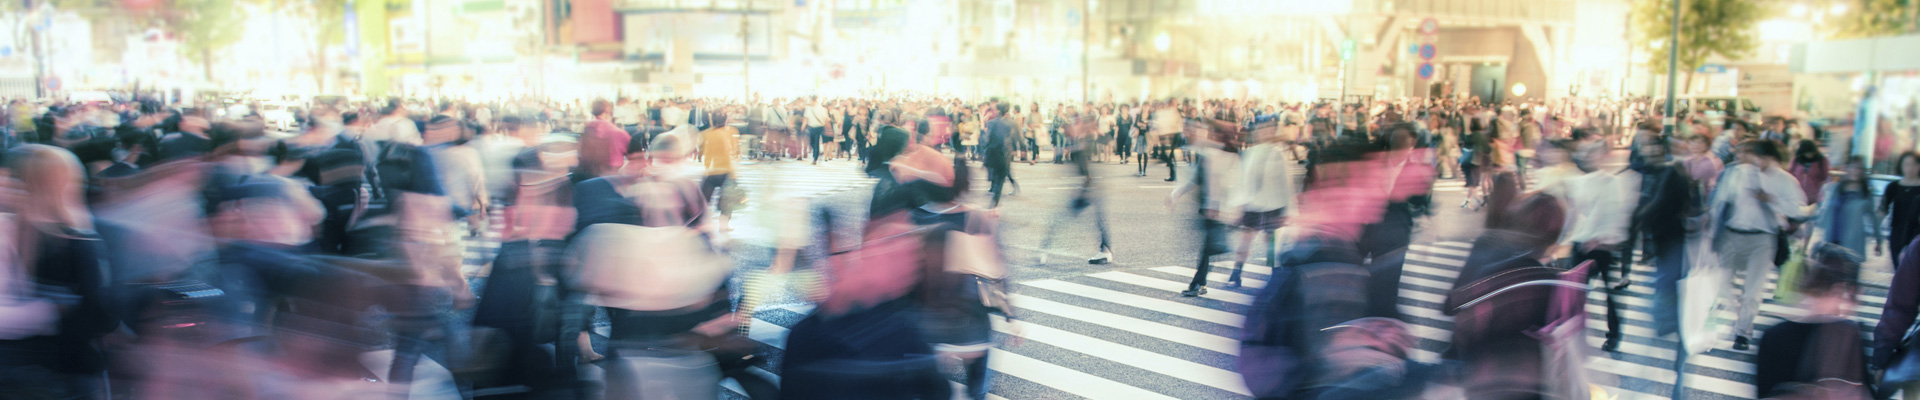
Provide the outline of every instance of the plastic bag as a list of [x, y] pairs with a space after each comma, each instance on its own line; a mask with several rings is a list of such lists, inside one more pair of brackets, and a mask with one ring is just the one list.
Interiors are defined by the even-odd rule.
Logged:
[[1689, 239], [1687, 259], [1690, 264], [1688, 272], [1678, 283], [1681, 294], [1679, 316], [1681, 320], [1681, 334], [1688, 354], [1700, 354], [1719, 346], [1722, 340], [1721, 331], [1731, 321], [1717, 316], [1721, 306], [1723, 283], [1730, 278], [1729, 271], [1717, 265], [1717, 260], [1703, 236]]

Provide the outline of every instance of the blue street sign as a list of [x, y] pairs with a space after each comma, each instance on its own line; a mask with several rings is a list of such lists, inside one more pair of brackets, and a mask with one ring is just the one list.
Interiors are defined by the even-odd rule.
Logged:
[[1420, 57], [1424, 60], [1431, 60], [1436, 56], [1437, 52], [1436, 47], [1432, 44], [1424, 44], [1420, 46], [1419, 53]]
[[7, 57], [12, 55], [13, 49], [9, 46], [0, 46], [0, 57]]
[[1417, 69], [1419, 77], [1422, 79], [1431, 79], [1435, 73], [1435, 68], [1433, 64], [1429, 63], [1422, 63]]
[[1421, 46], [1415, 44], [1408, 45], [1407, 53], [1412, 54], [1416, 54], [1419, 50]]
[[1717, 64], [1704, 64], [1698, 68], [1697, 72], [1708, 73], [1723, 73], [1727, 70], [1726, 66]]

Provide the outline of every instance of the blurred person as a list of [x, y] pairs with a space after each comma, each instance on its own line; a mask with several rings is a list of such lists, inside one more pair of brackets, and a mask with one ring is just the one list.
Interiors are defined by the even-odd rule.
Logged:
[[[1753, 331], [1753, 318], [1757, 314], [1763, 285], [1772, 269], [1777, 236], [1790, 229], [1790, 225], [1805, 219], [1809, 211], [1796, 181], [1778, 165], [1784, 159], [1777, 142], [1755, 141], [1741, 145], [1741, 163], [1728, 168], [1708, 204], [1708, 210], [1717, 214], [1711, 220], [1721, 224], [1713, 234], [1713, 246], [1722, 266], [1744, 274], [1746, 286], [1741, 292], [1739, 312], [1734, 327], [1734, 350], [1747, 350]], [[1724, 286], [1723, 292], [1731, 293], [1734, 285], [1731, 279]]]
[[1901, 178], [1886, 185], [1880, 198], [1879, 213], [1888, 217], [1890, 230], [1888, 240], [1890, 244], [1893, 263], [1896, 267], [1904, 266], [1902, 262], [1906, 256], [1905, 249], [1916, 237], [1920, 237], [1920, 153], [1910, 151], [1901, 153], [1896, 159], [1895, 170]]
[[212, 150], [210, 139], [206, 131], [212, 126], [203, 114], [196, 110], [189, 110], [182, 113], [177, 132], [164, 136], [160, 141], [157, 155], [160, 162], [169, 161], [199, 156]]
[[[627, 160], [625, 156], [631, 152], [645, 149], [628, 149], [629, 143], [634, 135], [628, 135], [612, 123], [612, 104], [604, 100], [595, 100], [592, 104], [592, 119], [586, 126], [580, 137], [580, 176], [575, 178], [581, 180], [614, 174], [621, 169]], [[669, 125], [677, 127], [685, 123]]]
[[1565, 187], [1567, 207], [1574, 217], [1561, 241], [1572, 247], [1572, 257], [1568, 265], [1579, 265], [1583, 262], [1595, 262], [1588, 270], [1588, 282], [1596, 278], [1603, 283], [1607, 305], [1607, 341], [1600, 348], [1609, 352], [1620, 345], [1620, 305], [1615, 292], [1615, 282], [1628, 280], [1631, 262], [1618, 265], [1622, 252], [1632, 257], [1632, 225], [1642, 190], [1642, 173], [1633, 169], [1598, 169], [1569, 181]]
[[1788, 169], [1789, 173], [1795, 177], [1803, 191], [1803, 194], [1809, 203], [1818, 203], [1822, 200], [1820, 188], [1829, 182], [1830, 174], [1830, 164], [1815, 141], [1808, 139], [1799, 140], [1798, 146], [1794, 148], [1794, 154], [1791, 165]]
[[1839, 245], [1822, 242], [1807, 254], [1806, 271], [1794, 290], [1801, 294], [1800, 314], [1784, 316], [1784, 320], [1765, 330], [1755, 360], [1755, 392], [1763, 398], [1784, 399], [1862, 400], [1876, 398], [1871, 391], [1871, 378], [1859, 325], [1851, 319], [1858, 302], [1861, 288], [1859, 281], [1861, 257]]
[[1280, 248], [1276, 231], [1284, 225], [1294, 203], [1294, 185], [1292, 181], [1291, 164], [1284, 157], [1284, 139], [1278, 128], [1252, 131], [1257, 142], [1242, 152], [1243, 158], [1241, 178], [1229, 200], [1229, 207], [1243, 210], [1237, 225], [1242, 233], [1242, 240], [1237, 248], [1235, 266], [1226, 283], [1227, 287], [1240, 287], [1242, 272], [1257, 239], [1263, 237], [1267, 248], [1266, 259], [1269, 266], [1281, 267], [1277, 260]]
[[[1091, 159], [1098, 150], [1088, 143], [1079, 142], [1069, 147], [1071, 152], [1067, 160], [1073, 163], [1080, 185], [1070, 199], [1065, 216], [1070, 219], [1077, 219], [1084, 210], [1093, 208], [1094, 223], [1099, 235], [1098, 251], [1094, 257], [1088, 259], [1088, 264], [1107, 264], [1113, 261], [1112, 249], [1107, 222], [1106, 204], [1099, 191], [1091, 165]], [[1090, 119], [1080, 119], [1065, 128], [1069, 131], [1065, 136], [1084, 136], [1090, 134], [1089, 130], [1096, 129], [1095, 122]], [[1040, 263], [1045, 264], [1048, 257], [1047, 253], [1058, 229], [1062, 224], [1050, 224], [1041, 244]]]
[[[988, 174], [991, 197], [988, 208], [997, 208], [1002, 194], [1003, 184], [1007, 181], [1012, 181], [1010, 166], [1014, 136], [1019, 128], [1017, 120], [1008, 115], [1009, 106], [1004, 103], [994, 104], [995, 116], [985, 123], [986, 136], [981, 144], [985, 155], [983, 165]], [[1018, 193], [1018, 183], [1014, 182], [1015, 190]], [[874, 161], [870, 159], [868, 165], [874, 165]]]
[[[573, 245], [583, 256], [577, 258], [572, 285], [584, 293], [586, 304], [604, 308], [612, 322], [607, 367], [606, 397], [613, 399], [660, 395], [701, 397], [718, 395], [720, 373], [739, 358], [728, 359], [720, 350], [701, 345], [737, 332], [731, 289], [727, 284], [728, 264], [710, 247], [711, 229], [705, 217], [707, 204], [699, 195], [699, 183], [674, 168], [692, 147], [678, 135], [665, 135], [644, 146], [648, 150], [632, 152], [620, 175], [597, 178], [577, 185], [573, 194], [580, 228]], [[744, 376], [735, 376], [745, 387], [765, 387]]]
[[1466, 196], [1460, 207], [1478, 210], [1487, 203], [1487, 194], [1484, 185], [1488, 180], [1487, 175], [1493, 165], [1489, 161], [1493, 150], [1480, 118], [1470, 115], [1465, 118], [1473, 125], [1461, 133], [1461, 155], [1458, 162], [1464, 182]]
[[1213, 135], [1234, 136], [1240, 132], [1217, 133], [1221, 130], [1236, 128], [1197, 119], [1191, 123], [1205, 126], [1189, 133], [1200, 154], [1192, 164], [1188, 179], [1182, 181], [1166, 198], [1165, 205], [1169, 211], [1173, 211], [1175, 200], [1192, 193], [1197, 206], [1198, 224], [1202, 234], [1195, 275], [1181, 296], [1196, 297], [1206, 293], [1207, 276], [1212, 267], [1211, 257], [1229, 252], [1226, 225], [1237, 220], [1239, 210], [1228, 208], [1233, 185], [1239, 183], [1240, 161], [1237, 143], [1212, 139]]
[[[1358, 246], [1361, 253], [1368, 261], [1370, 291], [1377, 293], [1397, 293], [1408, 247], [1411, 243], [1415, 219], [1425, 213], [1429, 206], [1435, 173], [1432, 165], [1425, 162], [1427, 149], [1415, 148], [1416, 133], [1412, 123], [1395, 123], [1385, 128], [1381, 139], [1385, 144], [1385, 148], [1368, 155], [1370, 172], [1379, 188], [1378, 196], [1385, 200], [1384, 208], [1377, 211], [1382, 214], [1365, 226]], [[1397, 305], [1376, 303], [1368, 316], [1393, 318], [1400, 317]]]
[[[730, 116], [723, 112], [715, 112], [712, 116], [714, 127], [703, 132], [703, 139], [701, 144], [702, 162], [704, 166], [704, 175], [700, 186], [702, 197], [710, 201], [726, 187], [733, 173], [735, 160], [739, 157], [737, 153], [739, 130], [728, 124]], [[730, 218], [733, 210], [732, 205], [715, 202], [723, 216]], [[725, 229], [726, 221], [721, 223], [721, 229]]]
[[[485, 217], [491, 200], [486, 179], [486, 172], [479, 153], [474, 147], [468, 145], [466, 125], [454, 118], [441, 115], [433, 118], [423, 136], [424, 148], [431, 157], [446, 197], [452, 208], [452, 217], [457, 220], [465, 219], [468, 224], [467, 236], [478, 236], [487, 221]], [[455, 235], [450, 242], [458, 245], [465, 244], [458, 232], [449, 231]]]
[[[523, 130], [532, 130], [532, 125], [517, 115], [508, 115], [481, 132], [470, 142], [468, 147], [473, 148], [480, 162], [486, 184], [486, 197], [489, 205], [502, 205], [511, 204], [516, 183], [514, 162], [525, 149], [540, 145], [540, 140], [527, 141], [522, 139]], [[489, 213], [493, 210], [476, 210]]]
[[926, 234], [921, 283], [914, 298], [921, 314], [920, 332], [942, 356], [955, 358], [961, 361], [967, 397], [974, 399], [987, 399], [991, 375], [988, 365], [988, 352], [993, 347], [991, 314], [1000, 314], [1012, 323], [1014, 311], [1007, 300], [1009, 278], [1004, 253], [999, 241], [997, 217], [986, 211], [973, 209], [960, 202], [970, 186], [964, 159], [945, 157], [930, 146], [939, 142], [937, 135], [929, 135], [890, 164], [895, 175], [906, 180], [905, 185], [920, 193], [926, 204], [906, 211], [914, 225], [931, 228]]
[[1881, 216], [1875, 212], [1864, 159], [1851, 156], [1844, 165], [1843, 174], [1836, 180], [1823, 185], [1817, 225], [1824, 233], [1823, 242], [1837, 244], [1859, 255], [1867, 255], [1867, 243], [1870, 239], [1874, 244], [1872, 255], [1877, 256], [1884, 252], [1885, 242], [1881, 228]]
[[818, 164], [824, 146], [833, 142], [827, 135], [827, 128], [831, 121], [831, 116], [828, 110], [815, 98], [807, 102], [803, 110], [803, 121], [805, 125], [809, 146], [812, 152], [813, 164]]
[[[1701, 196], [1697, 193], [1689, 173], [1680, 162], [1669, 160], [1671, 144], [1665, 137], [1651, 136], [1638, 142], [1640, 151], [1646, 161], [1634, 170], [1640, 174], [1639, 190], [1632, 215], [1628, 250], [1633, 240], [1640, 241], [1644, 259], [1651, 258], [1655, 268], [1653, 272], [1654, 305], [1653, 310], [1656, 334], [1664, 335], [1678, 331], [1679, 281], [1686, 267], [1685, 255], [1688, 227], [1686, 221], [1699, 213]], [[1630, 284], [1631, 252], [1621, 254], [1620, 284], [1610, 287], [1609, 293], [1624, 290]], [[1618, 346], [1615, 339], [1614, 346], [1602, 346], [1609, 352]]]
[[[1583, 312], [1565, 316], [1557, 299], [1567, 297], [1559, 286], [1534, 283], [1565, 281], [1564, 270], [1544, 264], [1553, 256], [1549, 250], [1561, 235], [1567, 212], [1552, 195], [1537, 194], [1514, 200], [1500, 200], [1489, 204], [1488, 215], [1502, 214], [1504, 223], [1491, 226], [1474, 241], [1465, 264], [1443, 304], [1442, 312], [1455, 318], [1453, 345], [1462, 367], [1459, 385], [1468, 399], [1538, 399], [1557, 398], [1551, 388], [1571, 383], [1551, 374], [1548, 354], [1568, 350], [1577, 355], [1585, 340], [1556, 344], [1554, 333], [1545, 327], [1578, 328], [1585, 322]], [[1517, 187], [1511, 174], [1500, 174], [1500, 186]], [[1576, 356], [1572, 362], [1584, 362], [1584, 356]]]
[[385, 107], [381, 109], [379, 118], [365, 130], [361, 139], [371, 145], [378, 145], [387, 142], [396, 142], [417, 145], [422, 141], [419, 126], [411, 119], [406, 105], [397, 99], [390, 99]]
[[645, 110], [631, 98], [622, 97], [617, 100], [614, 110], [613, 123], [631, 135], [637, 134], [643, 119]]
[[1689, 136], [1684, 140], [1685, 146], [1677, 146], [1685, 150], [1684, 156], [1678, 160], [1686, 169], [1691, 179], [1696, 184], [1696, 192], [1703, 195], [1711, 192], [1724, 167], [1720, 159], [1711, 153], [1711, 139], [1705, 136]]
[[[814, 311], [789, 329], [786, 351], [779, 367], [783, 374], [780, 397], [794, 399], [839, 398], [890, 399], [945, 399], [953, 397], [951, 384], [940, 374], [934, 349], [921, 330], [918, 306], [910, 295], [926, 285], [925, 273], [932, 262], [924, 230], [916, 229], [909, 210], [925, 205], [914, 188], [925, 188], [927, 174], [889, 167], [898, 157], [909, 152], [910, 133], [891, 124], [898, 112], [889, 109], [880, 113], [882, 126], [867, 166], [868, 174], [877, 177], [874, 199], [858, 245], [842, 244], [835, 234], [824, 235], [831, 254], [824, 265], [828, 277], [827, 286]], [[836, 218], [828, 213], [822, 222], [832, 228]]]
[[102, 375], [108, 361], [99, 341], [120, 323], [108, 312], [106, 287], [110, 274], [105, 263], [106, 251], [98, 234], [93, 231], [93, 218], [81, 196], [86, 177], [77, 159], [65, 150], [45, 145], [26, 144], [7, 151], [0, 163], [7, 172], [1, 175], [0, 228], [9, 232], [0, 239], [0, 267], [7, 273], [0, 281], [0, 297], [6, 301], [0, 312], [0, 383], [11, 398], [101, 398], [106, 393]]

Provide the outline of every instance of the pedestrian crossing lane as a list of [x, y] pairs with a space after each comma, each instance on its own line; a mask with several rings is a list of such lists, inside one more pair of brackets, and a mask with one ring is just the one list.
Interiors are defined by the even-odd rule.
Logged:
[[[1193, 269], [1186, 267], [1131, 268], [1072, 277], [1018, 282], [1013, 300], [1020, 311], [1016, 323], [996, 318], [994, 328], [1002, 342], [1017, 331], [1026, 339], [1025, 344], [994, 349], [989, 365], [998, 374], [993, 393], [1007, 399], [1052, 398], [1125, 398], [1240, 399], [1249, 398], [1234, 365], [1241, 330], [1255, 294], [1272, 274], [1270, 266], [1246, 265], [1243, 289], [1219, 287], [1198, 298], [1178, 297]], [[1623, 306], [1623, 341], [1619, 353], [1594, 352], [1588, 364], [1594, 382], [1618, 399], [1664, 399], [1675, 379], [1673, 341], [1652, 335], [1651, 266], [1637, 265], [1632, 273], [1635, 284], [1619, 296]], [[1451, 340], [1451, 318], [1438, 311], [1471, 246], [1461, 241], [1411, 246], [1400, 293], [1402, 310], [1422, 342], [1414, 359], [1435, 362]], [[1688, 358], [1687, 383], [1690, 399], [1753, 399], [1754, 354], [1722, 348]], [[785, 327], [799, 320], [809, 308], [791, 304], [756, 317], [752, 336], [777, 352], [784, 344]], [[1596, 350], [1604, 337], [1604, 303], [1598, 292], [1589, 297], [1589, 337]], [[1854, 319], [1868, 324], [1876, 320], [1885, 295], [1884, 288], [1869, 288]], [[1755, 328], [1763, 331], [1793, 309], [1767, 300]], [[1216, 266], [1230, 268], [1232, 262], [1220, 262]]]

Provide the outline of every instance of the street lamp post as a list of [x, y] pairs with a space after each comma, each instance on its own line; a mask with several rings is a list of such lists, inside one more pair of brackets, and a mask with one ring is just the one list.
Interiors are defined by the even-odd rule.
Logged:
[[[1675, 112], [1677, 65], [1677, 50], [1679, 46], [1678, 33], [1681, 27], [1681, 0], [1671, 0], [1671, 29], [1667, 46], [1669, 54], [1668, 58], [1667, 89], [1663, 133], [1670, 136], [1674, 134], [1677, 122]], [[1683, 332], [1676, 332], [1675, 353], [1675, 365], [1676, 379], [1672, 388], [1671, 399], [1681, 400], [1685, 398], [1686, 377], [1685, 368], [1689, 354], [1686, 347], [1686, 338]]]

